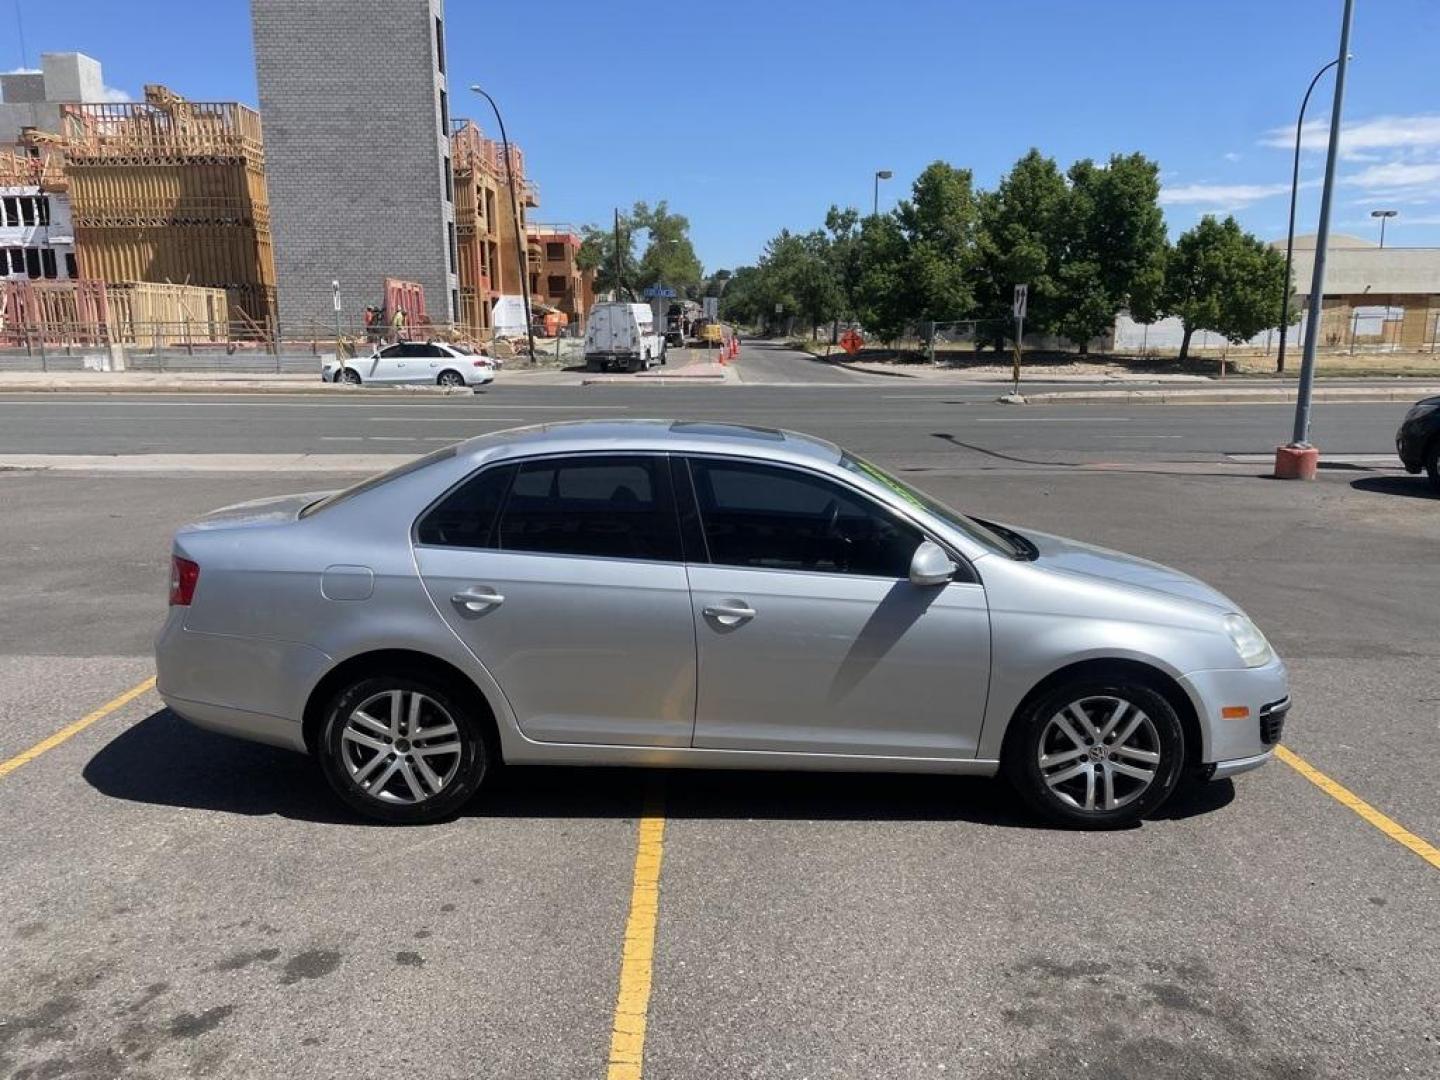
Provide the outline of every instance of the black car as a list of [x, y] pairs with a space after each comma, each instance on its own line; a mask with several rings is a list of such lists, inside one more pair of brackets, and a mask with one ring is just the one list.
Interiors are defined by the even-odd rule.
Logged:
[[1440, 396], [1419, 400], [1407, 413], [1396, 435], [1397, 452], [1406, 470], [1411, 473], [1419, 473], [1423, 468], [1427, 472], [1431, 485], [1440, 491]]

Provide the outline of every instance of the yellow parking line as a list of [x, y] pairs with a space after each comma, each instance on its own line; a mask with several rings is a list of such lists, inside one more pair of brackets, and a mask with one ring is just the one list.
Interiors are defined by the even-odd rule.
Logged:
[[1275, 748], [1277, 757], [1333, 798], [1357, 814], [1370, 824], [1435, 867], [1440, 870], [1440, 850], [1370, 805], [1333, 779], [1316, 769], [1297, 754], [1282, 745]]
[[659, 884], [665, 823], [663, 789], [657, 778], [647, 790], [638, 832], [630, 906], [625, 932], [618, 992], [615, 1007], [606, 1080], [637, 1080], [641, 1079], [658, 910]]
[[106, 717], [141, 695], [154, 688], [157, 679], [152, 676], [81, 718], [17, 755], [0, 763], [0, 779], [71, 738], [96, 722]]

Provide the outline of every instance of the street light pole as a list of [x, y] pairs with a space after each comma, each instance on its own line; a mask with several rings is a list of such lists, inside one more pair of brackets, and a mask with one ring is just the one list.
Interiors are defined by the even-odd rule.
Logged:
[[512, 223], [514, 227], [517, 260], [522, 292], [525, 326], [529, 352], [530, 363], [536, 363], [536, 357], [528, 279], [528, 265], [521, 228], [513, 164], [503, 119], [493, 98], [478, 85], [471, 85], [470, 90], [485, 99], [490, 105], [495, 115], [500, 132], [512, 210]]
[[1316, 247], [1309, 300], [1310, 316], [1306, 321], [1294, 429], [1290, 449], [1298, 450], [1308, 458], [1308, 466], [1302, 466], [1296, 474], [1311, 479], [1318, 455], [1308, 441], [1319, 325], [1323, 316], [1324, 282], [1332, 201], [1341, 130], [1345, 85], [1349, 56], [1349, 42], [1353, 17], [1354, 0], [1345, 0], [1330, 122], [1330, 130], [1316, 239]]
[[888, 180], [892, 178], [894, 172], [888, 170], [878, 170], [874, 176], [874, 194], [872, 204], [872, 216], [878, 216], [878, 185], [881, 180]]
[[1293, 257], [1294, 234], [1303, 123], [1309, 99], [1320, 78], [1339, 63], [1338, 57], [1321, 68], [1312, 79], [1302, 101], [1297, 121], [1289, 212], [1289, 222], [1287, 235], [1286, 264], [1280, 326], [1280, 336], [1277, 354], [1277, 374], [1284, 374], [1285, 362]]
[[1382, 250], [1385, 245], [1385, 228], [1388, 219], [1398, 216], [1398, 211], [1393, 209], [1386, 210], [1375, 210], [1371, 212], [1371, 217], [1380, 219], [1380, 235], [1379, 246]]

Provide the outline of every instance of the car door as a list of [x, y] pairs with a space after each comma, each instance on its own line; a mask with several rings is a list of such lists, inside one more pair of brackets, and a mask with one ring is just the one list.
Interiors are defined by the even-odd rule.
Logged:
[[368, 383], [386, 383], [395, 381], [401, 352], [407, 346], [403, 344], [393, 344], [378, 351], [371, 360], [368, 373], [364, 373], [364, 381]]
[[486, 468], [447, 495], [417, 523], [415, 554], [419, 571], [436, 609], [498, 683], [526, 736], [544, 742], [686, 747], [693, 731], [695, 692], [695, 634], [668, 467], [662, 455], [607, 454], [546, 457]]
[[925, 535], [913, 522], [838, 480], [803, 469], [735, 459], [692, 457], [687, 462], [708, 561], [689, 568], [698, 657], [697, 711], [693, 746], [705, 748], [970, 758], [976, 751], [989, 682], [989, 617], [983, 589], [963, 560], [956, 580], [942, 586], [916, 586], [907, 578], [910, 559]]
[[445, 347], [435, 344], [426, 343], [413, 346], [416, 355], [411, 364], [410, 381], [435, 382], [441, 370], [446, 367], [459, 367], [451, 360], [451, 355]]

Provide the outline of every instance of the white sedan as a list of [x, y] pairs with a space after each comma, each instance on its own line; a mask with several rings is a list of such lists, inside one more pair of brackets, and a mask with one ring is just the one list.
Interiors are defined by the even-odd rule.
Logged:
[[376, 349], [371, 355], [340, 361], [329, 359], [322, 366], [322, 379], [327, 382], [369, 385], [419, 384], [479, 388], [493, 382], [498, 363], [490, 358], [475, 353], [466, 346], [433, 342], [401, 342]]

